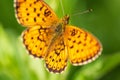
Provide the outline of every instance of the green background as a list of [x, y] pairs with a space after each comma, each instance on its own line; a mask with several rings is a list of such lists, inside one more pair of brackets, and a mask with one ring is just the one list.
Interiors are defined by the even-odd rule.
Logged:
[[[103, 46], [103, 50], [102, 54], [98, 59], [91, 63], [83, 66], [72, 66], [69, 62], [66, 71], [61, 74], [54, 74], [50, 73], [45, 69], [44, 65], [44, 61], [29, 55], [26, 53], [25, 49], [22, 44], [20, 35], [25, 28], [18, 24], [15, 17], [13, 4], [14, 4], [13, 0], [0, 0], [0, 80], [120, 80], [120, 0], [62, 0], [63, 10], [60, 4], [60, 0], [45, 0], [54, 10], [56, 13], [60, 18], [64, 16], [63, 13], [64, 10], [64, 14], [68, 14], [71, 16], [70, 19], [70, 24], [73, 25], [83, 28], [94, 34], [95, 36], [99, 38]], [[80, 14], [83, 12], [89, 9], [93, 9], [93, 11], [88, 13]]]

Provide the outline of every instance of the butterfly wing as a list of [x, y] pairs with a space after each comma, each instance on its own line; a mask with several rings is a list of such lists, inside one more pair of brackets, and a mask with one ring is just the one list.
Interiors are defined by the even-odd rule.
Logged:
[[23, 42], [25, 46], [29, 53], [35, 56], [35, 57], [44, 58], [49, 45], [51, 41], [53, 34], [52, 36], [53, 33], [51, 29], [47, 28], [42, 28], [42, 26], [34, 26], [36, 27], [32, 27], [25, 30], [22, 35]]
[[65, 35], [65, 40], [67, 44], [66, 44], [68, 52], [68, 56], [70, 60], [70, 62], [74, 65], [81, 65], [86, 64], [92, 61], [97, 58], [100, 54], [102, 49], [102, 47], [99, 41], [91, 34], [86, 31], [81, 29], [74, 26], [67, 25], [65, 30], [65, 34], [64, 37]]
[[50, 48], [48, 48], [48, 51], [46, 56], [45, 59], [46, 66], [49, 71], [55, 73], [61, 73], [63, 70], [64, 72], [64, 70], [67, 65], [67, 59], [68, 55], [67, 57], [67, 51], [65, 50], [67, 50], [65, 45], [63, 35], [59, 36], [56, 40], [55, 38], [55, 42], [54, 40], [51, 46], [50, 44]]
[[15, 6], [16, 16], [19, 23], [27, 27], [33, 27], [35, 25], [41, 25], [45, 27], [47, 27], [51, 26], [51, 25], [56, 23], [58, 20], [58, 18], [52, 9], [42, 0], [15, 0], [14, 4]]

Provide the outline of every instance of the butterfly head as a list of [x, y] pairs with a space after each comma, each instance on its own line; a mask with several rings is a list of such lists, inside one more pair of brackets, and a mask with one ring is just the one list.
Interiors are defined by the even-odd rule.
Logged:
[[69, 17], [70, 19], [69, 15], [65, 15], [62, 19], [62, 21], [63, 25], [67, 25], [69, 22]]

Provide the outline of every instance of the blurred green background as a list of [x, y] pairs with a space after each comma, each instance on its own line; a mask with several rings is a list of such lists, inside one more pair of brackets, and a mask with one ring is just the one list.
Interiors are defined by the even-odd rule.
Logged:
[[[69, 14], [71, 19], [70, 20], [70, 24], [78, 26], [87, 30], [94, 34], [95, 36], [99, 38], [103, 46], [103, 50], [102, 54], [98, 59], [91, 63], [84, 66], [73, 66], [69, 63], [66, 71], [61, 74], [54, 74], [50, 73], [45, 69], [44, 65], [44, 61], [37, 58], [35, 58], [27, 54], [24, 47], [23, 48], [20, 36], [22, 32], [25, 28], [18, 24], [15, 17], [13, 4], [13, 0], [0, 0], [0, 80], [120, 80], [120, 0], [62, 0], [62, 2], [64, 9], [65, 14]], [[60, 4], [60, 0], [45, 0], [54, 10], [56, 13], [60, 18], [64, 16], [63, 14], [63, 10]], [[84, 11], [89, 9], [93, 9], [93, 11], [88, 13], [72, 16], [72, 15], [83, 12]]]

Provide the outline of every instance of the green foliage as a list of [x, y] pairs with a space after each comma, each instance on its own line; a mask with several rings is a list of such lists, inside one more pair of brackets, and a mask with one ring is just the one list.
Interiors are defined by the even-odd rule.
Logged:
[[[0, 80], [120, 80], [120, 71], [119, 66], [120, 68], [120, 35], [119, 37], [120, 31], [120, 15], [119, 17], [120, 11], [120, 1], [118, 0], [62, 0], [65, 14], [69, 14], [71, 16], [70, 23], [71, 25], [75, 25], [79, 27], [84, 28], [89, 31], [91, 32], [99, 38], [103, 46], [103, 50], [102, 54], [98, 59], [91, 63], [83, 66], [73, 66], [69, 64], [66, 70], [63, 74], [54, 74], [50, 73], [45, 69], [44, 65], [44, 61], [34, 57], [27, 54], [23, 46], [22, 47], [22, 42], [20, 38], [20, 35], [24, 29], [22, 26], [17, 23], [14, 13], [13, 0], [1, 0], [0, 3]], [[55, 11], [58, 16], [60, 17], [64, 16], [62, 10], [63, 12], [63, 10], [60, 4], [60, 0], [45, 0]], [[81, 12], [86, 10], [88, 9], [93, 9], [93, 11], [88, 13], [77, 15], [73, 15]]]

